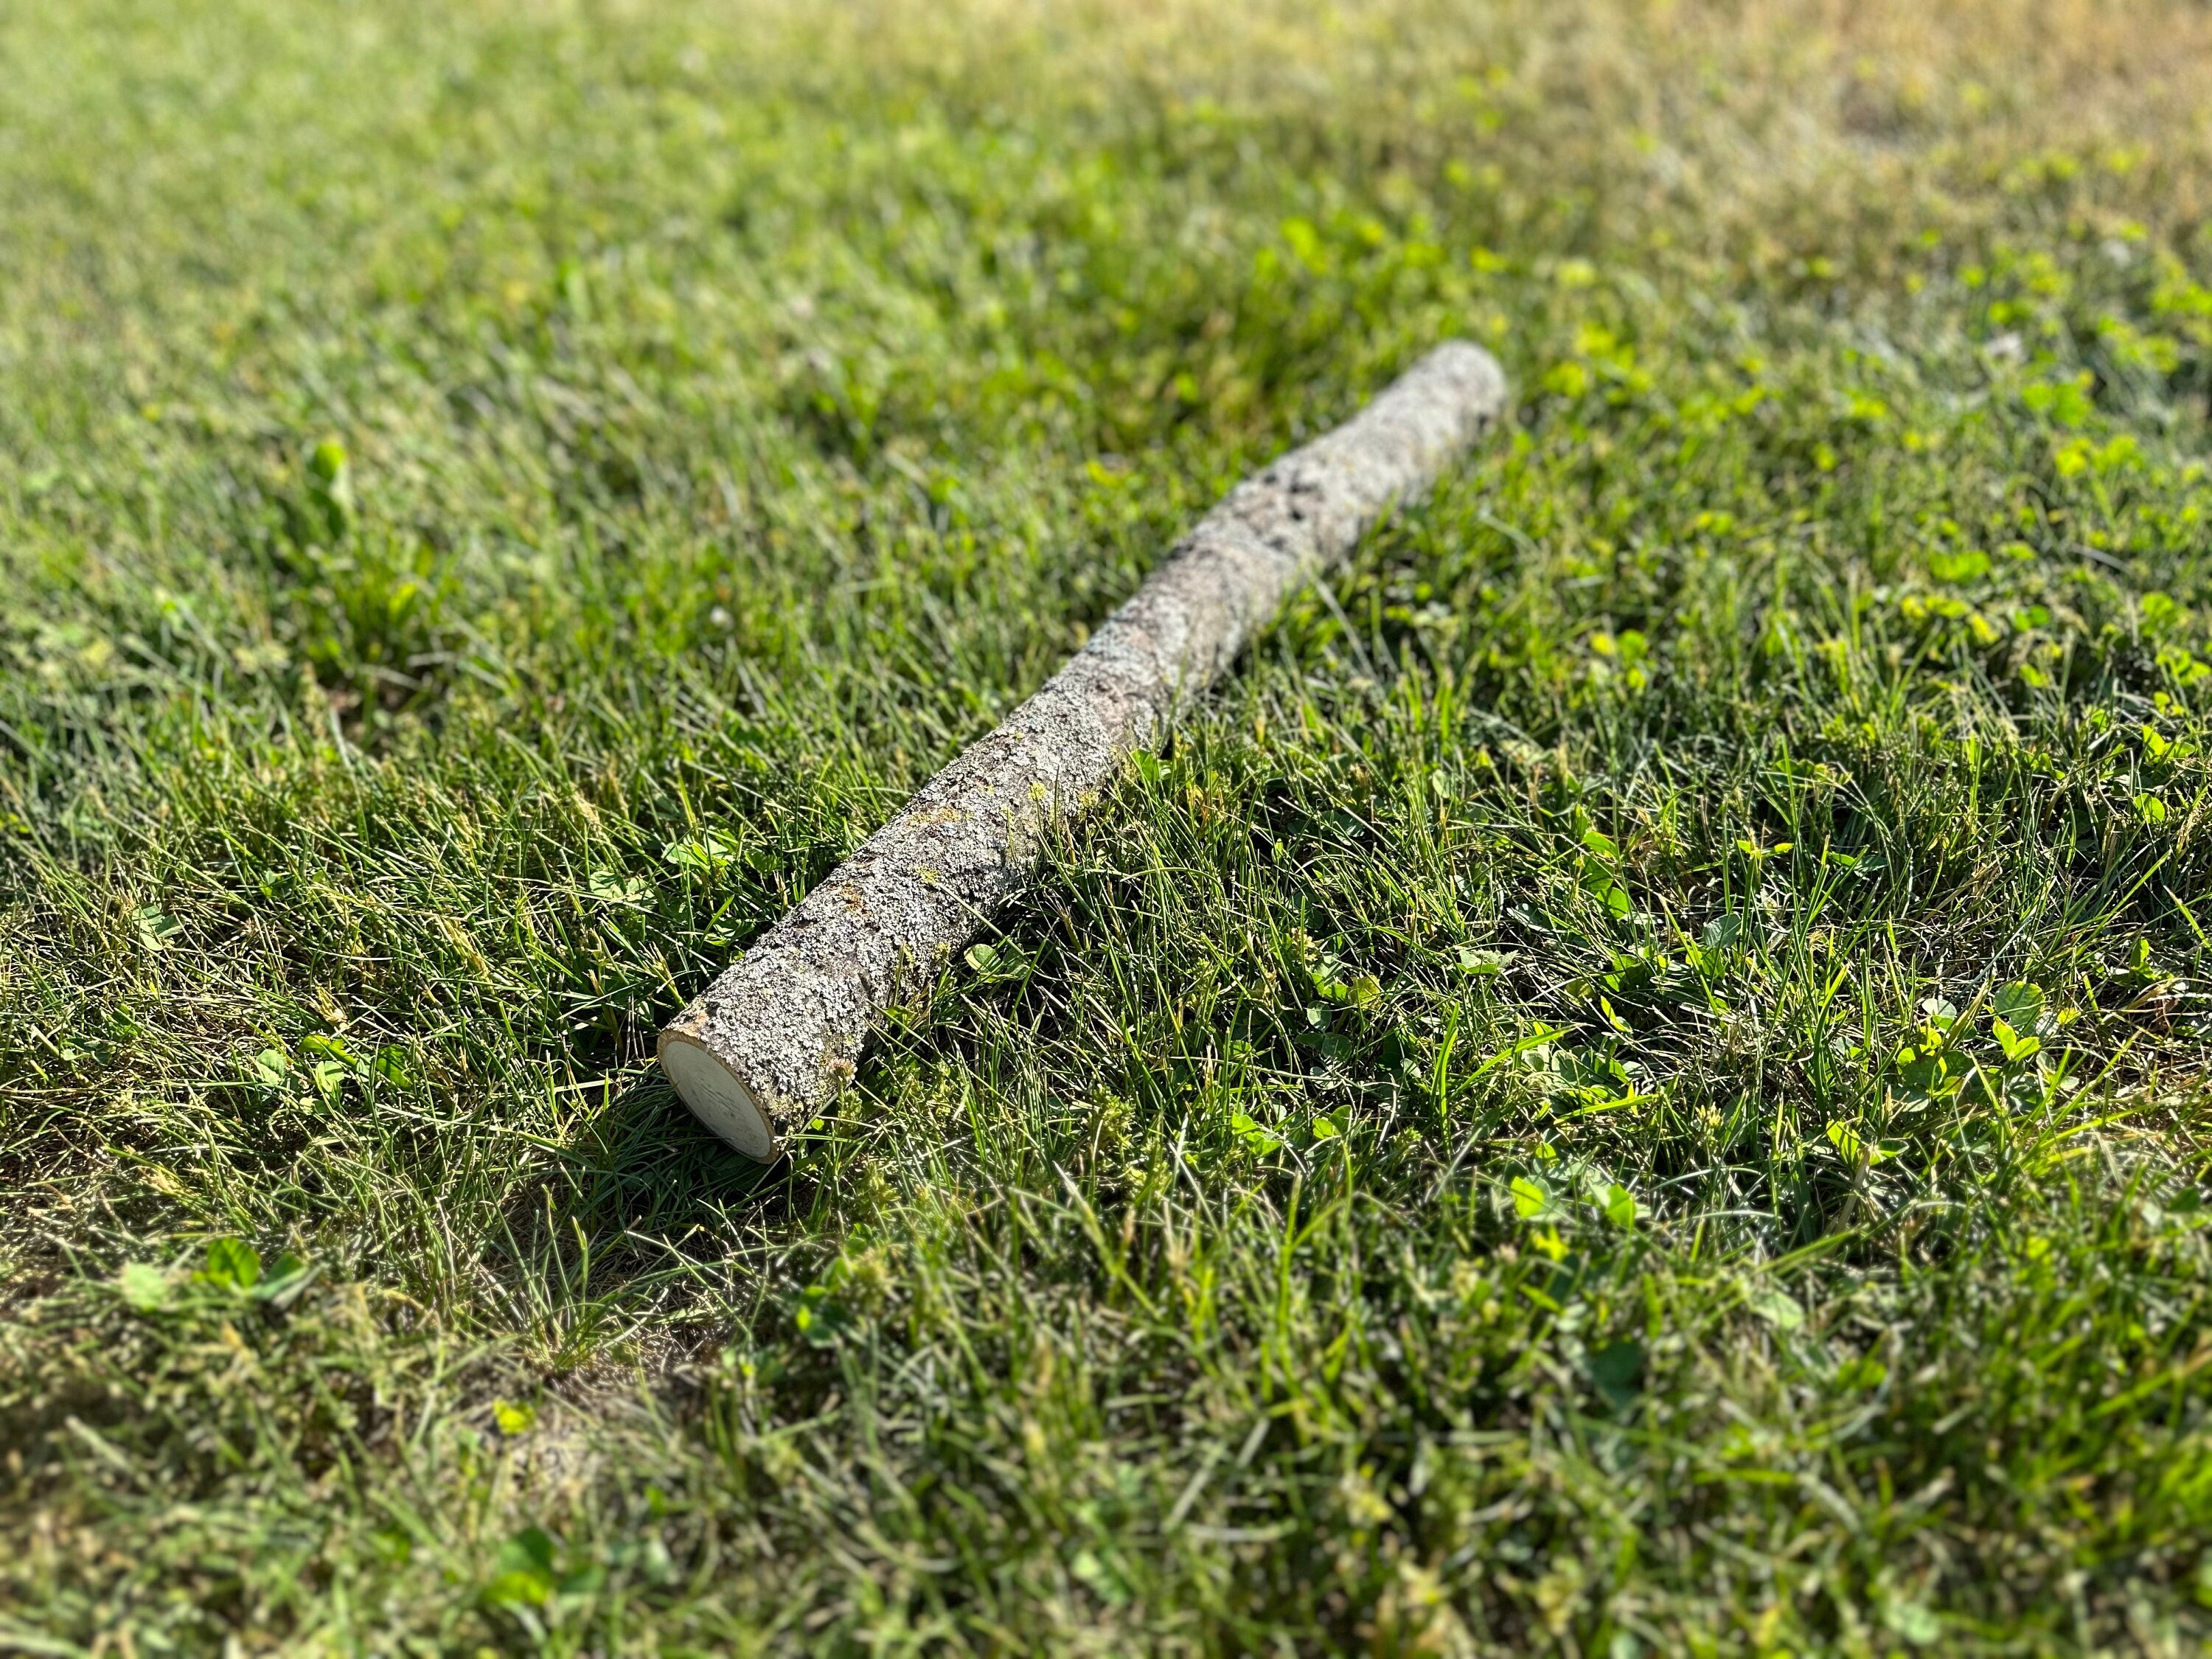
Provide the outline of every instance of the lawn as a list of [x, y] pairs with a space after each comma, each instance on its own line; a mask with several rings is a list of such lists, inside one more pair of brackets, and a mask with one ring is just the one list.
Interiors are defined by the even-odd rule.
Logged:
[[[1167, 0], [804, 3], [798, 0], [0, 0], [0, 1649], [46, 1656], [298, 1651], [1835, 1654], [2198, 1652], [2212, 1626], [2212, 11], [2185, 0]], [[1038, 685], [1238, 476], [1335, 422], [1444, 337], [1489, 344], [1516, 384], [1506, 427], [1285, 617], [869, 1051], [853, 1089], [766, 1169], [713, 1139], [651, 1064], [658, 1027], [947, 760]]]

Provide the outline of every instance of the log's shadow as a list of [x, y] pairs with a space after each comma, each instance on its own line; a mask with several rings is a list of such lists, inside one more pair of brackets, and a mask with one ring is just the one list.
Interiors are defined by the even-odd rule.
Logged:
[[[576, 1330], [655, 1329], [646, 1346], [669, 1358], [714, 1346], [778, 1300], [790, 1249], [824, 1195], [805, 1148], [763, 1165], [727, 1146], [693, 1115], [656, 1068], [616, 1082], [606, 1100], [556, 1152], [565, 1170], [554, 1182], [527, 1182], [510, 1194], [489, 1245], [495, 1277], [514, 1279], [550, 1323]], [[556, 1371], [592, 1364], [592, 1340], [583, 1338], [572, 1361], [553, 1360]]]
[[586, 1227], [623, 1228], [666, 1238], [740, 1215], [755, 1226], [775, 1222], [811, 1206], [816, 1185], [806, 1171], [803, 1145], [796, 1160], [789, 1150], [765, 1165], [730, 1147], [694, 1115], [656, 1067], [621, 1088], [582, 1130], [566, 1153], [584, 1179], [573, 1210]]

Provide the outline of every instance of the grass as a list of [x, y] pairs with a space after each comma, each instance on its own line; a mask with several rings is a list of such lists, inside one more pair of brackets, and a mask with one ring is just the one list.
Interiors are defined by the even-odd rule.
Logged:
[[[0, 1646], [40, 1654], [298, 1650], [1802, 1652], [2192, 1652], [2212, 1631], [2212, 1236], [2207, 1230], [2212, 750], [2212, 15], [2182, 3], [1437, 3], [820, 8], [86, 0], [0, 12]], [[1453, 333], [1492, 343], [1520, 388], [1512, 428], [1292, 612], [872, 1054], [855, 1090], [766, 1171], [720, 1148], [650, 1067], [656, 1025], [945, 761], [1039, 682], [1228, 483]]]

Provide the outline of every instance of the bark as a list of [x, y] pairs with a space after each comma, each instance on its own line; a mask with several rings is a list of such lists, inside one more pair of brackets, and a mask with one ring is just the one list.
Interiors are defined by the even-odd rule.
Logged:
[[762, 936], [660, 1035], [659, 1055], [679, 1093], [704, 1121], [740, 1151], [766, 1161], [848, 1080], [872, 1024], [889, 1006], [913, 997], [1028, 876], [1047, 830], [1084, 809], [1115, 781], [1132, 750], [1155, 742], [1182, 704], [1212, 684], [1298, 588], [1349, 551], [1377, 519], [1402, 500], [1424, 493], [1504, 406], [1505, 377], [1488, 353], [1463, 342], [1435, 349], [1352, 420], [1239, 483], [1066, 665], [995, 730], [965, 750], [783, 920]]

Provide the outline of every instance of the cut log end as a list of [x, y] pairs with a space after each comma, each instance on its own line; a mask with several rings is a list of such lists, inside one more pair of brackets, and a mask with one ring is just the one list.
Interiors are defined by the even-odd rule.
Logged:
[[763, 1163], [771, 1163], [781, 1153], [780, 1144], [770, 1121], [745, 1083], [709, 1049], [691, 1037], [672, 1030], [662, 1032], [657, 1049], [659, 1064], [685, 1104], [709, 1127], [733, 1148]]

